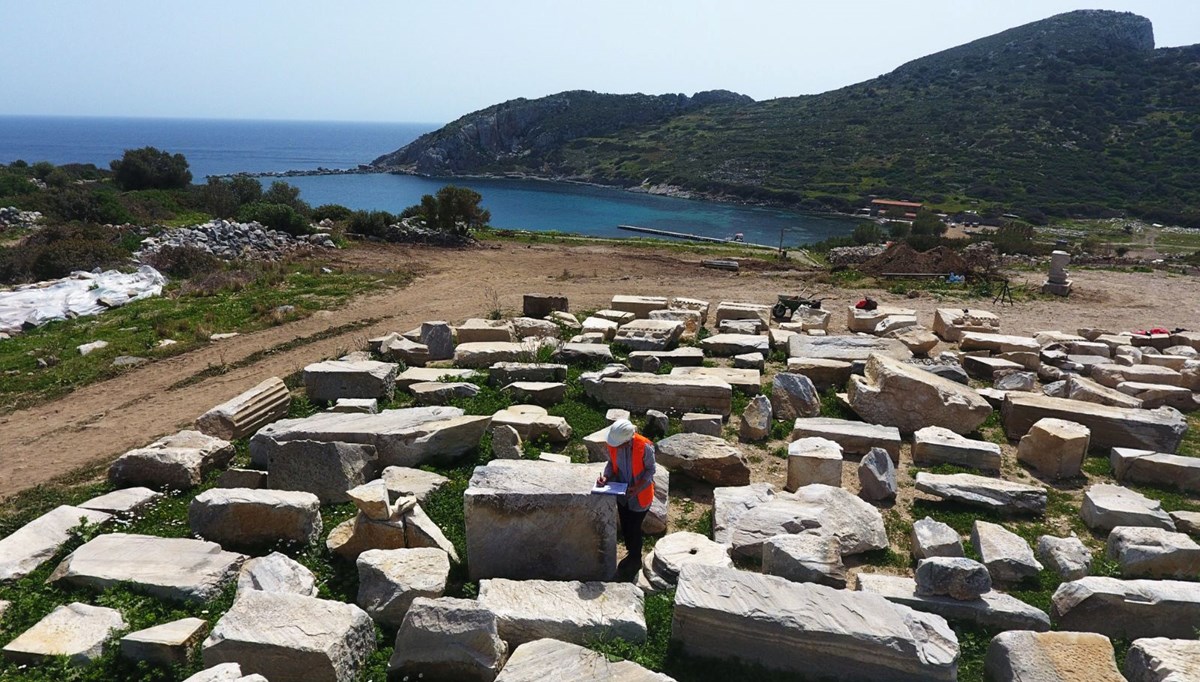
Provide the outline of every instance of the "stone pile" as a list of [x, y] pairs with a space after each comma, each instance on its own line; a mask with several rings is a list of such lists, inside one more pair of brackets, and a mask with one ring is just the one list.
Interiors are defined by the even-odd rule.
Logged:
[[296, 237], [284, 232], [268, 229], [256, 222], [244, 223], [215, 219], [203, 224], [167, 230], [159, 235], [143, 239], [135, 257], [144, 260], [166, 247], [187, 247], [200, 249], [225, 260], [244, 259], [267, 260], [277, 260], [293, 252], [314, 247], [336, 248], [329, 234], [319, 233], [304, 237]]

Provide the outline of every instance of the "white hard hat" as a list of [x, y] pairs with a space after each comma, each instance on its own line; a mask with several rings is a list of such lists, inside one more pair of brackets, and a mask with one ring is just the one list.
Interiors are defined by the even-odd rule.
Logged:
[[628, 419], [619, 419], [612, 424], [609, 428], [607, 438], [607, 444], [612, 447], [617, 447], [631, 440], [636, 431], [634, 426]]

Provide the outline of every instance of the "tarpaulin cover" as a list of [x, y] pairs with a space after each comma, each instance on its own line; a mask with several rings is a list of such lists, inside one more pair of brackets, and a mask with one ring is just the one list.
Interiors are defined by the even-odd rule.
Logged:
[[10, 290], [0, 291], [0, 332], [14, 334], [25, 328], [42, 325], [50, 321], [97, 314], [109, 308], [118, 307], [130, 302], [160, 295], [168, 279], [152, 267], [144, 265], [131, 274], [112, 270], [100, 273], [76, 272], [66, 278], [26, 285]]

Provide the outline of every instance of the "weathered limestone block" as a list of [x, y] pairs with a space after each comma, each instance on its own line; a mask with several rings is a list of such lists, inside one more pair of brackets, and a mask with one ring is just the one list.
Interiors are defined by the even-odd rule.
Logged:
[[1071, 478], [1081, 476], [1081, 467], [1089, 446], [1090, 432], [1086, 426], [1070, 421], [1053, 418], [1044, 418], [1035, 423], [1020, 440], [1017, 452], [1017, 459], [1028, 464], [1039, 474], [1052, 479]]
[[142, 486], [157, 489], [186, 489], [199, 485], [209, 472], [225, 467], [234, 455], [234, 447], [230, 442], [202, 434], [196, 431], [185, 430], [175, 434], [163, 437], [145, 447], [129, 451], [116, 460], [109, 469], [109, 480], [117, 487]]
[[669, 364], [676, 368], [687, 367], [701, 367], [704, 360], [704, 353], [700, 348], [685, 346], [667, 351], [632, 351], [627, 358], [627, 365], [634, 371], [646, 371], [645, 364], [653, 359], [658, 361], [659, 365]]
[[791, 420], [819, 416], [821, 408], [821, 400], [816, 388], [809, 378], [800, 374], [776, 373], [772, 379], [770, 398], [775, 418], [782, 420]]
[[321, 412], [305, 418], [280, 420], [262, 429], [250, 440], [251, 461], [264, 468], [281, 442], [294, 440], [358, 443], [375, 446], [380, 466], [401, 466], [414, 467], [425, 463], [452, 462], [477, 446], [491, 419], [485, 416], [465, 416], [461, 408], [431, 406], [382, 411], [378, 414], [349, 414]]
[[798, 488], [815, 483], [837, 487], [841, 487], [842, 464], [843, 460], [842, 449], [837, 443], [821, 437], [799, 438], [788, 445], [787, 482], [784, 489], [794, 493]]
[[115, 609], [100, 607], [75, 602], [57, 607], [32, 627], [19, 635], [0, 650], [4, 657], [18, 665], [30, 665], [47, 661], [57, 656], [66, 656], [72, 666], [85, 666], [100, 658], [103, 654], [105, 641], [115, 632], [124, 629], [127, 625], [121, 613]]
[[1200, 546], [1187, 535], [1158, 528], [1127, 526], [1120, 526], [1113, 529], [1107, 540], [1106, 553], [1108, 558], [1118, 561], [1123, 578], [1174, 578], [1185, 579], [1200, 576]]
[[163, 498], [164, 494], [142, 487], [120, 489], [98, 496], [79, 505], [80, 508], [104, 512], [120, 516], [128, 516], [153, 505]]
[[762, 570], [764, 574], [778, 576], [794, 582], [812, 582], [836, 588], [845, 588], [847, 575], [837, 538], [831, 535], [820, 534], [819, 530], [798, 534], [785, 534], [768, 538], [762, 545]]
[[316, 597], [318, 593], [315, 575], [307, 568], [282, 553], [273, 552], [265, 556], [253, 558], [245, 562], [242, 566], [237, 579], [237, 591], [254, 590], [270, 592], [282, 592]]
[[631, 642], [643, 642], [646, 637], [646, 625], [643, 610], [643, 592], [633, 584], [624, 583], [530, 580], [521, 581], [496, 578], [480, 581], [478, 602], [496, 614], [500, 637], [512, 647], [542, 638], [550, 638], [581, 644], [601, 636], [616, 637]]
[[963, 368], [970, 377], [987, 381], [993, 381], [997, 373], [1003, 371], [1019, 371], [1024, 367], [1020, 364], [1003, 358], [982, 355], [964, 355], [961, 359]]
[[711, 303], [706, 300], [676, 296], [669, 301], [669, 306], [668, 310], [675, 311], [690, 311], [699, 313], [701, 326], [706, 324], [708, 319], [708, 313]]
[[562, 382], [566, 380], [567, 368], [566, 364], [548, 363], [497, 362], [489, 367], [489, 383], [494, 386], [503, 386], [516, 382]]
[[961, 539], [956, 531], [948, 525], [926, 516], [925, 518], [914, 522], [911, 536], [913, 558], [919, 560], [934, 557], [960, 557], [964, 556]]
[[272, 377], [226, 402], [211, 409], [196, 420], [196, 430], [207, 435], [226, 440], [233, 440], [251, 435], [263, 426], [286, 416], [291, 405], [291, 395], [281, 379]]
[[1181, 386], [1182, 378], [1179, 372], [1170, 368], [1147, 364], [1127, 366], [1115, 364], [1104, 364], [1091, 367], [1091, 376], [1097, 383], [1114, 389], [1122, 382], [1134, 382], [1152, 384], [1162, 384], [1170, 386]]
[[1193, 640], [1158, 638], [1143, 638], [1134, 641], [1127, 654], [1123, 670], [1127, 680], [1131, 682], [1187, 682], [1200, 679], [1200, 640]]
[[1125, 682], [1115, 663], [1113, 646], [1107, 637], [1093, 633], [1065, 632], [1035, 632], [1018, 630], [1000, 633], [991, 640], [985, 659], [985, 674], [990, 681], [1005, 682], [1072, 680], [1087, 680], [1091, 682]]
[[583, 335], [599, 335], [604, 342], [613, 340], [620, 325], [618, 322], [606, 318], [595, 316], [585, 318], [581, 325], [581, 331]]
[[968, 439], [950, 430], [937, 426], [931, 426], [917, 430], [913, 435], [912, 457], [914, 463], [920, 465], [931, 465], [944, 463], [967, 467], [989, 472], [999, 472], [1001, 463], [1001, 448], [993, 443]]
[[698, 310], [692, 310], [671, 308], [671, 309], [650, 311], [649, 320], [657, 322], [661, 321], [674, 322], [682, 325], [681, 338], [694, 338], [703, 324], [704, 315]]
[[723, 544], [729, 544], [737, 519], [748, 510], [773, 498], [775, 494], [773, 487], [768, 483], [755, 483], [748, 486], [718, 487], [713, 489], [714, 540]]
[[1160, 528], [1171, 531], [1175, 530], [1174, 524], [1169, 515], [1163, 510], [1160, 502], [1153, 500], [1135, 491], [1120, 486], [1105, 484], [1094, 484], [1086, 491], [1081, 508], [1081, 517], [1088, 527], [1099, 532], [1107, 532], [1118, 526], [1142, 526]]
[[1150, 451], [1125, 448], [1111, 448], [1110, 461], [1117, 481], [1125, 482], [1146, 483], [1162, 487], [1173, 488], [1193, 493], [1200, 492], [1200, 458], [1159, 453]]
[[655, 496], [648, 513], [643, 521], [642, 528], [643, 532], [650, 535], [658, 535], [666, 532], [668, 524], [669, 502], [669, 485], [670, 472], [664, 467], [656, 467], [654, 477], [654, 484]]
[[384, 469], [381, 477], [389, 492], [390, 497], [393, 502], [402, 497], [414, 497], [418, 503], [424, 503], [428, 496], [450, 481], [438, 473], [405, 467], [392, 466]]
[[160, 599], [203, 602], [217, 597], [226, 584], [235, 579], [245, 556], [223, 550], [216, 543], [184, 538], [163, 538], [134, 534], [112, 533], [97, 536], [78, 548], [61, 562], [50, 577], [51, 583], [61, 580], [72, 585], [103, 590], [121, 583], [128, 583], [137, 591]]
[[1128, 395], [1140, 401], [1144, 409], [1151, 409], [1164, 406], [1170, 406], [1183, 411], [1193, 411], [1197, 406], [1193, 393], [1190, 389], [1180, 386], [1172, 386], [1161, 384], [1151, 384], [1136, 382], [1122, 382], [1115, 387], [1120, 392]]
[[720, 333], [703, 339], [700, 343], [702, 349], [709, 355], [725, 357], [755, 352], [766, 355], [770, 350], [770, 338], [764, 335], [737, 333]]
[[552, 321], [527, 317], [519, 317], [511, 320], [514, 330], [514, 336], [518, 339], [538, 338], [543, 339], [557, 339], [561, 333], [559, 326]]
[[881, 354], [899, 360], [909, 360], [913, 355], [905, 345], [894, 339], [857, 336], [823, 336], [797, 335], [790, 338], [788, 353], [790, 358], [837, 360], [846, 362], [865, 361], [871, 354]]
[[768, 325], [760, 319], [733, 320], [724, 320], [719, 323], [717, 330], [719, 333], [734, 334], [759, 335], [767, 333]]
[[461, 680], [475, 682], [492, 682], [507, 659], [508, 646], [499, 638], [496, 615], [475, 600], [417, 597], [412, 602], [396, 636], [395, 645], [388, 667], [389, 676], [398, 679], [420, 675], [427, 679]]
[[885, 679], [900, 682], [953, 681], [956, 677], [958, 645], [955, 635], [942, 618], [890, 603], [878, 595], [840, 590], [809, 583], [796, 583], [773, 576], [707, 566], [685, 567], [676, 592], [672, 637], [686, 654], [718, 658], [736, 658], [774, 669], [808, 675], [812, 672], [813, 661], [820, 661], [821, 675], [838, 680]]
[[992, 590], [992, 579], [987, 567], [980, 563], [971, 559], [960, 557], [934, 557], [921, 560], [918, 564], [915, 576], [917, 587], [917, 594], [924, 596], [946, 596], [960, 600], [975, 600]]
[[850, 332], [874, 334], [881, 323], [890, 318], [896, 317], [903, 318], [911, 318], [911, 325], [916, 325], [916, 310], [887, 306], [880, 306], [872, 310], [859, 309], [852, 305], [847, 307], [847, 327]]
[[406, 527], [403, 517], [386, 521], [374, 520], [360, 512], [353, 517], [334, 527], [327, 536], [326, 545], [330, 552], [350, 561], [355, 561], [361, 553], [374, 549], [396, 549], [408, 547]]
[[183, 682], [261, 682], [265, 679], [259, 675], [243, 676], [240, 666], [235, 663], [224, 663], [204, 669], [188, 678]]
[[331, 441], [326, 442], [311, 440], [288, 440], [272, 449], [267, 464], [269, 485], [275, 489], [313, 493], [321, 502], [338, 504], [348, 501], [347, 491], [375, 477], [378, 471], [378, 459], [374, 445]]
[[698, 413], [684, 413], [681, 418], [681, 427], [683, 433], [697, 433], [712, 436], [720, 436], [722, 427], [722, 419], [720, 415], [714, 415]]
[[545, 680], [569, 680], [573, 682], [675, 682], [672, 678], [660, 673], [652, 672], [631, 661], [610, 662], [604, 655], [578, 645], [553, 639], [539, 639], [520, 645], [514, 652], [495, 682], [541, 682]]
[[895, 462], [899, 461], [901, 438], [899, 430], [892, 426], [883, 426], [861, 422], [832, 418], [815, 417], [796, 419], [792, 435], [793, 439], [809, 437], [821, 437], [838, 443], [845, 454], [858, 455], [865, 455], [873, 448], [878, 447], [886, 450]]
[[1091, 551], [1073, 534], [1065, 538], [1042, 535], [1037, 539], [1036, 552], [1039, 559], [1052, 570], [1059, 574], [1064, 580], [1075, 580], [1087, 576], [1090, 570], [1092, 558]]
[[969, 309], [947, 308], [940, 308], [935, 311], [933, 326], [933, 332], [948, 342], [959, 342], [965, 332], [990, 333], [999, 331], [1000, 323], [999, 317], [988, 311]]
[[881, 513], [876, 508], [844, 489], [820, 484], [813, 484], [802, 488], [792, 494], [782, 493], [759, 500], [752, 497], [740, 500], [744, 510], [735, 510], [731, 520], [727, 518], [720, 520], [730, 529], [724, 536], [733, 547], [735, 553], [749, 557], [761, 557], [761, 544], [775, 535], [798, 533], [816, 529], [822, 534], [833, 535], [838, 539], [842, 555], [846, 556], [888, 547], [888, 542]]
[[619, 325], [632, 321], [636, 318], [635, 313], [608, 308], [599, 310], [593, 313], [593, 317], [606, 320], [617, 323]]
[[896, 468], [889, 455], [886, 451], [880, 448], [876, 448], [871, 451], [860, 460], [857, 469], [859, 484], [859, 497], [869, 501], [876, 501], [896, 498], [898, 487], [896, 477]]
[[1100, 633], [1113, 638], [1130, 639], [1145, 637], [1164, 637], [1192, 639], [1200, 625], [1200, 583], [1169, 580], [1122, 580], [1114, 578], [1091, 576], [1061, 584], [1052, 597], [1051, 618], [1058, 629]]
[[313, 402], [333, 402], [340, 398], [364, 398], [391, 399], [394, 393], [395, 378], [399, 367], [394, 363], [367, 361], [350, 362], [335, 360], [310, 364], [304, 368], [304, 379], [306, 394]]
[[203, 660], [206, 667], [234, 661], [248, 674], [259, 674], [273, 682], [352, 682], [375, 649], [375, 631], [369, 616], [356, 605], [289, 594], [249, 591], [240, 595], [228, 612], [219, 619], [203, 645]]
[[455, 347], [454, 362], [456, 366], [464, 368], [486, 368], [498, 363], [515, 363], [528, 360], [531, 354], [528, 347], [523, 344], [509, 341], [488, 341], [486, 342], [476, 342], [460, 343]]
[[845, 361], [814, 358], [788, 358], [787, 367], [787, 373], [802, 375], [808, 377], [820, 392], [831, 388], [836, 388], [840, 390], [846, 385], [852, 372], [852, 363]]
[[567, 296], [534, 293], [523, 294], [523, 303], [522, 310], [524, 316], [532, 318], [544, 318], [557, 311], [565, 312], [569, 310]]
[[523, 441], [535, 441], [543, 437], [553, 443], [564, 443], [570, 439], [572, 432], [571, 428], [564, 417], [549, 416], [545, 408], [534, 405], [516, 405], [496, 412], [491, 419], [492, 428], [503, 425], [514, 428]]
[[741, 417], [739, 428], [739, 436], [741, 440], [751, 442], [765, 440], [770, 434], [772, 422], [772, 408], [770, 400], [765, 395], [758, 395], [749, 402]]
[[457, 399], [468, 398], [477, 395], [480, 389], [476, 384], [467, 382], [418, 382], [409, 386], [408, 390], [414, 397], [414, 402], [418, 405], [445, 405]]
[[714, 325], [719, 326], [722, 321], [729, 320], [736, 320], [757, 319], [769, 324], [771, 306], [769, 305], [740, 302], [721, 301], [717, 305], [714, 316]]
[[[729, 554], [729, 546], [715, 542], [703, 535], [692, 532], [681, 531], [669, 534], [658, 540], [651, 555], [653, 572], [674, 584], [683, 566], [695, 563], [728, 567], [733, 568], [733, 562]], [[840, 563], [840, 553], [838, 559]]]
[[416, 342], [401, 336], [390, 339], [383, 343], [379, 352], [388, 360], [404, 364], [408, 366], [423, 366], [431, 360], [429, 349], [425, 344]]
[[1038, 354], [1041, 348], [1037, 341], [1030, 337], [977, 332], [964, 332], [959, 340], [961, 351], [984, 350], [994, 353], [1027, 352]]
[[1001, 420], [1009, 439], [1017, 439], [1026, 434], [1035, 422], [1043, 418], [1051, 417], [1082, 424], [1091, 431], [1091, 447], [1123, 447], [1147, 449], [1163, 452], [1175, 452], [1188, 425], [1184, 416], [1174, 408], [1165, 407], [1149, 410], [1119, 408], [1028, 393], [1008, 393], [1001, 411]]
[[262, 489], [233, 489], [213, 488], [198, 495], [190, 503], [188, 513], [190, 527], [193, 533], [224, 546], [239, 547], [267, 546], [279, 541], [309, 544], [319, 536], [321, 530], [320, 499], [315, 495], [305, 492]]
[[851, 408], [867, 421], [896, 427], [902, 432], [913, 432], [928, 426], [942, 426], [960, 434], [974, 431], [992, 412], [991, 406], [973, 390], [915, 367], [882, 355], [874, 354], [867, 360], [864, 377], [852, 376], [849, 385], [848, 395]]
[[102, 511], [62, 505], [31, 521], [0, 541], [0, 582], [20, 579], [35, 571], [44, 563], [52, 558], [71, 537], [71, 531], [83, 524], [102, 524], [113, 518], [111, 514]]
[[656, 442], [656, 454], [657, 464], [671, 470], [675, 470], [717, 486], [748, 485], [750, 477], [749, 464], [741, 450], [721, 438], [693, 433], [681, 433]]
[[452, 563], [459, 563], [460, 559], [454, 546], [444, 534], [440, 527], [428, 516], [420, 506], [416, 505], [410, 509], [404, 519], [407, 548], [432, 548], [439, 549], [446, 553]]
[[489, 320], [478, 318], [472, 318], [466, 320], [463, 324], [454, 328], [457, 344], [470, 343], [509, 342], [514, 341], [514, 331], [512, 323], [506, 320]]
[[916, 580], [908, 577], [868, 573], [858, 573], [858, 591], [878, 595], [894, 603], [903, 605], [918, 611], [939, 615], [948, 621], [964, 623], [991, 630], [1010, 630], [1014, 629], [1044, 631], [1050, 628], [1050, 617], [1044, 612], [1002, 592], [994, 590], [987, 592], [977, 599], [961, 600], [945, 596], [919, 595]]
[[913, 326], [889, 332], [888, 336], [901, 342], [916, 356], [927, 356], [939, 343], [938, 337], [923, 327]]
[[610, 309], [618, 311], [631, 313], [638, 319], [648, 319], [650, 311], [668, 309], [668, 301], [666, 297], [650, 296], [620, 295], [614, 295], [611, 300]]
[[460, 381], [469, 381], [478, 376], [479, 372], [473, 369], [436, 368], [410, 367], [396, 377], [395, 388], [406, 391], [414, 384], [428, 382], [435, 382], [443, 380]]
[[1066, 380], [1065, 389], [1066, 393], [1064, 397], [1075, 400], [1117, 407], [1136, 409], [1143, 407], [1141, 400], [1081, 376], [1069, 375]]
[[972, 543], [994, 580], [1001, 583], [1016, 582], [1035, 576], [1043, 568], [1026, 541], [1014, 533], [997, 524], [976, 520], [972, 528]]
[[705, 377], [712, 378], [727, 382], [735, 389], [749, 395], [758, 394], [761, 388], [761, 373], [759, 369], [745, 368], [717, 367], [674, 367], [668, 376], [693, 377]]
[[708, 412], [727, 417], [731, 413], [732, 397], [732, 386], [724, 380], [700, 376], [669, 376], [635, 373], [601, 377], [594, 373], [584, 373], [582, 381], [585, 393], [590, 397], [604, 404], [640, 413], [650, 409], [656, 409], [670, 414], [692, 411]]
[[1022, 513], [1043, 514], [1047, 501], [1047, 493], [1044, 487], [1021, 484], [1000, 479], [966, 474], [934, 474], [927, 472], [918, 472], [915, 480], [917, 490], [948, 500], [1007, 513]]
[[495, 460], [475, 470], [464, 496], [468, 562], [471, 578], [507, 577], [519, 580], [541, 578], [555, 580], [607, 580], [614, 575], [616, 563], [616, 502], [612, 496], [590, 494], [598, 473], [595, 466], [515, 460]]
[[356, 561], [359, 579], [356, 603], [376, 621], [387, 626], [400, 627], [413, 601], [419, 597], [435, 599], [444, 595], [450, 570], [450, 560], [443, 550], [431, 548], [414, 548], [410, 549], [375, 549], [366, 551], [359, 555]]
[[617, 331], [614, 337], [614, 342], [625, 346], [633, 350], [665, 350], [677, 344], [684, 330], [684, 326], [681, 322], [670, 320], [639, 319], [621, 326]]
[[207, 622], [199, 618], [184, 618], [130, 633], [120, 638], [120, 653], [122, 657], [135, 661], [143, 661], [162, 666], [186, 665], [192, 653], [200, 644], [208, 630]]

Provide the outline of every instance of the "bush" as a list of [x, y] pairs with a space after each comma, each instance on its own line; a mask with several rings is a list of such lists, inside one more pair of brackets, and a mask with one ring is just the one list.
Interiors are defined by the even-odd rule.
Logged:
[[397, 217], [385, 211], [366, 211], [360, 210], [353, 213], [349, 219], [347, 228], [349, 232], [368, 236], [385, 237], [388, 227], [398, 221]]
[[101, 189], [82, 186], [71, 186], [54, 193], [49, 202], [48, 210], [53, 216], [64, 222], [76, 221], [90, 223], [121, 224], [131, 222], [133, 218], [119, 200], [115, 192], [110, 189]]
[[455, 234], [465, 235], [469, 230], [483, 228], [490, 219], [490, 212], [480, 206], [483, 197], [475, 190], [448, 185], [438, 190], [437, 195], [423, 195], [420, 205], [406, 209], [405, 214], [415, 210], [428, 227]]
[[70, 238], [49, 244], [34, 259], [30, 269], [32, 276], [39, 280], [54, 279], [68, 276], [72, 272], [78, 270], [108, 269], [125, 263], [129, 254], [117, 246], [104, 241], [79, 238]]
[[263, 194], [261, 184], [257, 179], [244, 176], [237, 176], [227, 179], [209, 177], [206, 184], [200, 192], [200, 202], [205, 212], [220, 218], [234, 218], [243, 206], [262, 201]]
[[853, 231], [852, 238], [857, 245], [863, 245], [876, 244], [882, 240], [882, 232], [877, 224], [871, 223], [864, 223], [856, 226]]
[[352, 210], [344, 206], [336, 204], [326, 204], [317, 207], [312, 210], [311, 217], [314, 222], [320, 222], [327, 219], [336, 222], [343, 222], [348, 220], [355, 214]]
[[268, 204], [280, 204], [288, 206], [299, 213], [307, 215], [311, 210], [307, 204], [299, 199], [300, 189], [283, 181], [273, 181], [269, 189], [262, 193], [261, 202]]
[[222, 269], [223, 265], [222, 261], [210, 252], [194, 246], [165, 246], [157, 252], [146, 257], [143, 261], [160, 271], [177, 278], [191, 278], [199, 275], [211, 273]]
[[0, 174], [0, 198], [16, 196], [30, 193], [36, 190], [36, 186], [26, 178], [21, 175], [13, 173]]
[[46, 227], [29, 235], [13, 246], [0, 249], [0, 282], [11, 284], [67, 276], [71, 271], [113, 267], [123, 264], [131, 252], [121, 241], [126, 233], [110, 228], [76, 225]]
[[245, 222], [255, 221], [269, 229], [281, 231], [296, 236], [308, 234], [312, 231], [307, 220], [292, 207], [284, 204], [275, 204], [260, 202], [243, 206], [238, 213], [238, 220]]
[[171, 154], [152, 147], [145, 147], [140, 149], [125, 151], [122, 159], [112, 161], [110, 165], [114, 174], [114, 181], [121, 190], [155, 189], [177, 189], [185, 187], [193, 180], [186, 158], [181, 154]]

